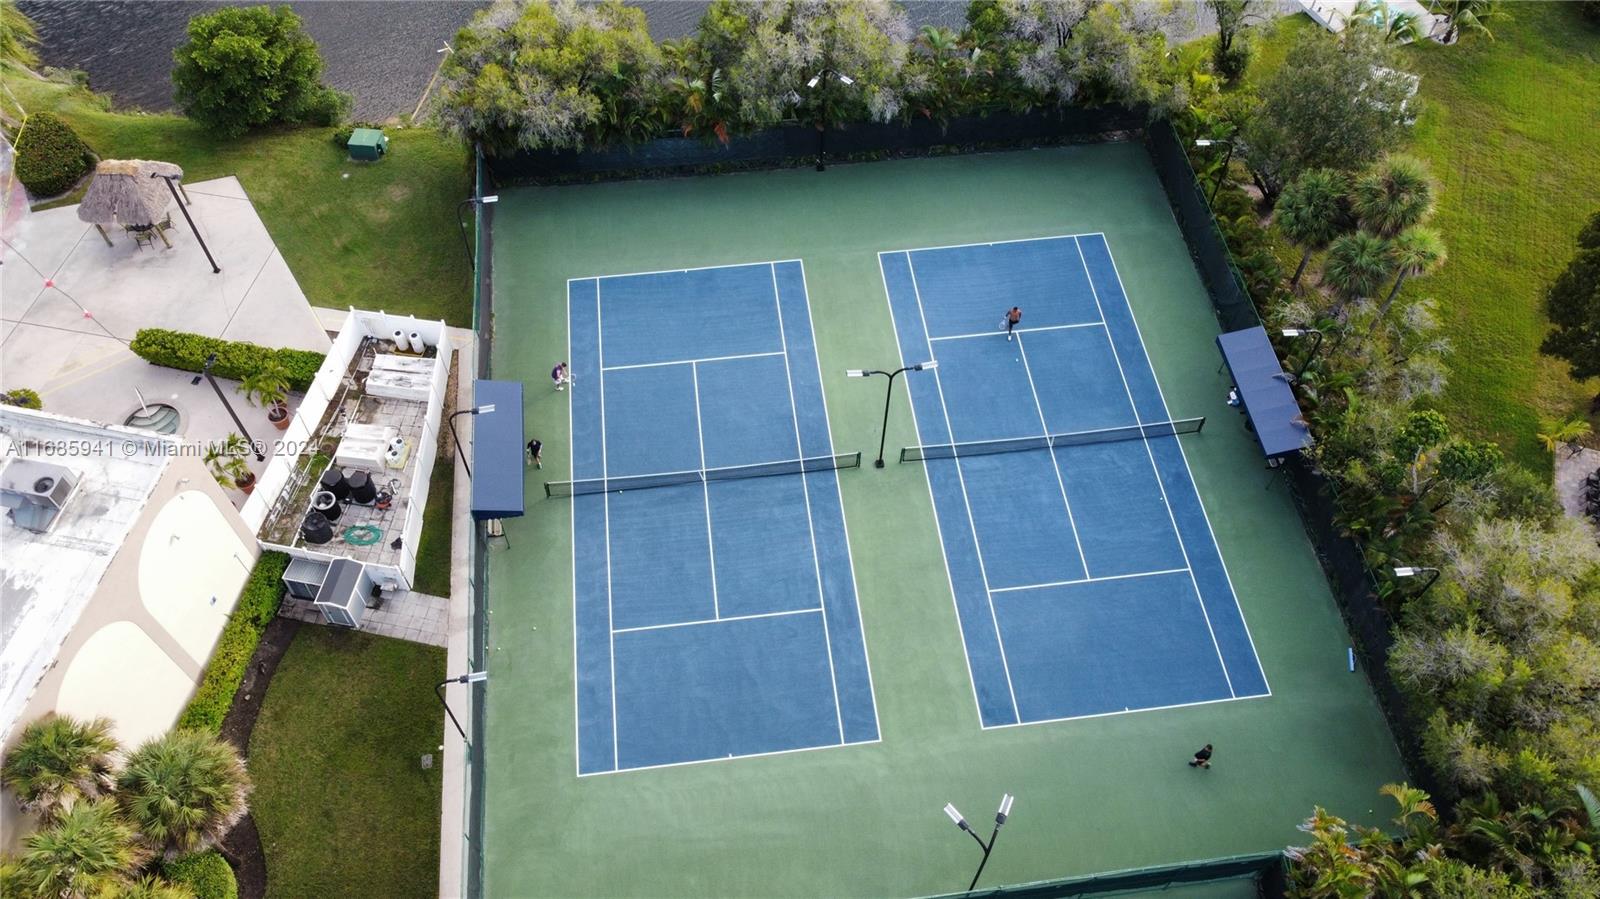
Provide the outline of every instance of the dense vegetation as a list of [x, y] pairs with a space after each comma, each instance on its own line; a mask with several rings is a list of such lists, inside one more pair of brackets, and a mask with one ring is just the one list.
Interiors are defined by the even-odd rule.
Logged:
[[287, 5], [275, 9], [265, 6], [224, 8], [192, 17], [187, 26], [188, 41], [173, 52], [176, 64], [172, 74], [178, 106], [190, 117], [225, 137], [236, 137], [255, 127], [284, 123], [301, 123], [325, 126], [338, 123], [349, 111], [352, 98], [321, 84], [323, 64], [314, 41], [303, 29], [300, 20]]
[[214, 354], [218, 358], [212, 368], [212, 375], [233, 380], [247, 380], [267, 366], [275, 365], [281, 368], [291, 388], [300, 391], [307, 389], [325, 359], [325, 354], [289, 348], [267, 348], [245, 341], [233, 341], [196, 334], [156, 328], [139, 329], [130, 345], [132, 351], [150, 363], [192, 372], [202, 372], [208, 358]]
[[276, 614], [283, 591], [282, 577], [290, 561], [286, 554], [278, 552], [263, 552], [256, 562], [213, 652], [195, 694], [179, 719], [178, 726], [218, 733], [265, 628]]

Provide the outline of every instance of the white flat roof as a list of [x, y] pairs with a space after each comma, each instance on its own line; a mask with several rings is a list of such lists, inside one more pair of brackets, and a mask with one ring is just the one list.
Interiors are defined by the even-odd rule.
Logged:
[[0, 691], [0, 740], [6, 737], [69, 632], [96, 591], [112, 559], [139, 518], [177, 447], [177, 442], [145, 432], [0, 405], [0, 468], [17, 458], [63, 466], [79, 478], [76, 491], [47, 533], [38, 533], [19, 527], [7, 516], [0, 519]]

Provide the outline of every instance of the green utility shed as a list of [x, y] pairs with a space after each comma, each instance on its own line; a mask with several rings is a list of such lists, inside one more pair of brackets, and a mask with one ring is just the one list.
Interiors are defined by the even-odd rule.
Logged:
[[347, 144], [348, 156], [354, 160], [378, 161], [387, 153], [388, 140], [381, 130], [368, 128], [355, 128]]

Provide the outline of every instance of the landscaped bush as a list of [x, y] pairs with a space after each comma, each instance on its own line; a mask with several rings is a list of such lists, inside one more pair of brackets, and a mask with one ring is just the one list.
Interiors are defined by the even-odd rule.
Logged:
[[17, 388], [0, 394], [0, 405], [7, 405], [36, 410], [43, 410], [42, 400], [37, 392], [28, 388]]
[[51, 197], [68, 192], [89, 172], [94, 163], [94, 153], [65, 122], [47, 112], [40, 112], [28, 117], [15, 144], [17, 176], [30, 193], [37, 197]]
[[242, 380], [259, 370], [268, 360], [276, 360], [287, 372], [292, 389], [299, 391], [307, 389], [325, 359], [325, 354], [288, 348], [268, 348], [244, 341], [231, 341], [196, 334], [159, 329], [140, 329], [131, 344], [131, 350], [150, 363], [187, 371], [202, 372], [208, 355], [215, 353], [218, 358], [211, 371], [216, 376], [236, 380]]
[[208, 850], [167, 863], [163, 867], [167, 880], [173, 884], [191, 890], [197, 899], [237, 899], [238, 889], [236, 877], [231, 867], [216, 850]]
[[225, 627], [195, 695], [179, 720], [177, 727], [199, 729], [214, 733], [219, 732], [234, 695], [243, 679], [246, 669], [264, 630], [276, 612], [282, 592], [282, 576], [289, 563], [289, 557], [282, 553], [264, 551], [258, 560], [242, 592], [237, 606]]
[[178, 105], [192, 118], [226, 136], [238, 136], [253, 127], [277, 123], [335, 124], [349, 110], [351, 98], [321, 84], [323, 64], [316, 46], [290, 7], [226, 8], [191, 18], [187, 27], [189, 40], [174, 52], [176, 64], [172, 74]]

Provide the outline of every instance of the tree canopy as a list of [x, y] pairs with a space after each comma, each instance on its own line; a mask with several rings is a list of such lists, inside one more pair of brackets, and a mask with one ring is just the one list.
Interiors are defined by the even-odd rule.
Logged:
[[1569, 362], [1571, 376], [1577, 380], [1600, 376], [1600, 212], [1596, 212], [1580, 232], [1578, 252], [1549, 288], [1545, 298], [1545, 311], [1556, 328], [1542, 342], [1541, 351]]
[[176, 65], [172, 75], [177, 103], [187, 115], [227, 136], [238, 136], [251, 128], [278, 123], [334, 124], [348, 112], [351, 98], [322, 84], [323, 64], [315, 44], [289, 7], [227, 7], [191, 18], [187, 26], [188, 41], [174, 51]]

